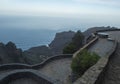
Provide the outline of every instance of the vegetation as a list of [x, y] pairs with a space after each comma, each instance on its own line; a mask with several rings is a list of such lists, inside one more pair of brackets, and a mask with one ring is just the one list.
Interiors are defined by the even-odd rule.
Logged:
[[97, 54], [88, 52], [87, 50], [83, 50], [82, 52], [78, 54], [75, 58], [73, 58], [71, 65], [71, 66], [73, 73], [78, 74], [80, 76], [89, 68], [96, 63], [99, 59], [100, 58]]
[[78, 31], [77, 32], [72, 39], [72, 42], [66, 46], [63, 50], [63, 54], [72, 54], [76, 51], [81, 47], [83, 46], [84, 36], [80, 30]]

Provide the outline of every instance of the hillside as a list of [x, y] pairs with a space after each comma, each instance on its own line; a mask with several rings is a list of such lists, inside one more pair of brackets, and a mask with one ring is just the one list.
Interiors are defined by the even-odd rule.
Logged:
[[50, 46], [44, 46], [46, 45], [41, 46], [33, 47], [23, 52], [23, 54], [27, 63], [30, 64], [40, 63], [42, 61], [48, 57], [56, 55], [62, 54], [62, 52], [63, 48], [71, 42], [73, 35], [74, 37], [75, 32], [71, 31], [67, 31], [69, 32], [64, 32], [56, 33], [54, 40], [48, 45]]
[[[14, 43], [10, 42], [6, 44], [0, 43], [0, 64], [11, 63], [21, 63], [34, 64], [42, 62], [42, 61], [51, 56], [62, 54], [63, 48], [68, 45], [71, 41], [73, 37], [75, 34], [75, 32], [71, 31], [68, 31], [64, 32], [56, 33], [54, 40], [47, 46], [46, 45], [33, 47], [23, 52], [21, 49], [17, 49], [16, 45]], [[113, 27], [109, 27], [110, 26], [106, 27], [96, 27], [90, 28], [84, 32], [83, 33], [84, 37], [85, 35], [85, 42], [86, 40], [91, 34], [92, 33], [97, 32], [95, 31], [110, 29], [116, 29]]]
[[10, 42], [9, 42], [6, 44], [0, 43], [0, 64], [11, 63], [24, 63], [23, 57], [22, 54], [22, 50], [21, 49], [17, 49], [14, 43]]

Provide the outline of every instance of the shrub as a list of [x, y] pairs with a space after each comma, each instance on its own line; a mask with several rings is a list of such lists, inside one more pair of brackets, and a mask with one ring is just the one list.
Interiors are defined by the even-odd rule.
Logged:
[[71, 66], [73, 73], [78, 74], [79, 74], [80, 77], [84, 72], [98, 61], [100, 57], [96, 54], [95, 53], [91, 53], [86, 50], [83, 50], [80, 54], [79, 52], [75, 58], [73, 58], [71, 65]]
[[73, 54], [76, 50], [75, 49], [75, 45], [72, 43], [71, 43], [63, 49], [63, 54]]
[[84, 39], [84, 37], [81, 31], [77, 31], [77, 32], [72, 39], [72, 42], [67, 45], [63, 50], [63, 54], [72, 54], [77, 51], [80, 47], [82, 47]]

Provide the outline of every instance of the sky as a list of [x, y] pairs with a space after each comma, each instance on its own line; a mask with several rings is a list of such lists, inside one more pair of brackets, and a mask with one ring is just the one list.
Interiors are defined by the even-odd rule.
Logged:
[[86, 22], [89, 24], [94, 23], [103, 23], [103, 21], [108, 25], [116, 26], [120, 27], [119, 23], [120, 21], [120, 0], [0, 0], [0, 15], [5, 15], [22, 16], [41, 16], [56, 17], [60, 17], [75, 18], [79, 18], [81, 21]]
[[119, 11], [120, 5], [119, 6], [120, 0], [0, 0], [0, 14], [4, 14], [21, 15], [42, 15], [53, 16], [51, 15], [58, 16], [71, 16], [71, 15], [73, 16], [86, 15], [90, 14], [95, 15], [109, 15], [107, 14], [114, 15], [119, 15], [120, 13], [120, 9]]

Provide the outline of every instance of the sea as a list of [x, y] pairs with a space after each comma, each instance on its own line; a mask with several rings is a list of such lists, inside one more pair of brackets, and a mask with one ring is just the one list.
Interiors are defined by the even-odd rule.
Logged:
[[20, 49], [26, 50], [32, 47], [40, 46], [43, 45], [47, 45], [51, 43], [51, 42], [54, 38], [56, 33], [59, 32], [72, 30], [75, 31], [80, 30], [84, 31], [86, 29], [84, 28], [79, 27], [81, 26], [79, 21], [81, 20], [75, 18], [71, 18], [51, 17], [46, 17], [30, 16], [8, 16], [0, 15], [0, 42], [5, 43], [3, 44], [7, 44], [10, 40], [11, 41], [16, 44], [17, 48], [22, 48]]

